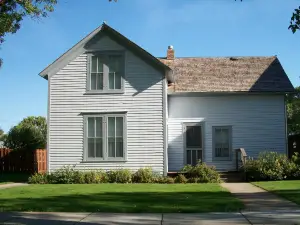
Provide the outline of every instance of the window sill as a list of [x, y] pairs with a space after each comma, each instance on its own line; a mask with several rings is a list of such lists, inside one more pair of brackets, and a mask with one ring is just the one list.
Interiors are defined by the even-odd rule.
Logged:
[[109, 94], [123, 94], [125, 93], [124, 90], [119, 90], [117, 91], [87, 91], [83, 94], [86, 95], [94, 95]]
[[232, 161], [232, 158], [228, 158], [230, 159], [227, 158], [227, 159], [222, 158], [224, 159], [220, 158], [221, 159], [217, 158], [213, 158], [212, 161]]
[[109, 163], [120, 162], [124, 162], [124, 163], [128, 161], [124, 159], [125, 160], [120, 160], [122, 159], [118, 160], [119, 159], [114, 160], [104, 160], [98, 159], [100, 160], [84, 160], [80, 162], [83, 163]]

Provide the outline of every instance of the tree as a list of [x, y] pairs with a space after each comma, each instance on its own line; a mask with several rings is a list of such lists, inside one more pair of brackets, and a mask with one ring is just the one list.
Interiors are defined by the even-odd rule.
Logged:
[[[4, 43], [4, 38], [6, 34], [12, 33], [16, 33], [20, 28], [21, 24], [20, 24], [23, 19], [28, 16], [32, 18], [37, 18], [46, 17], [48, 13], [54, 11], [54, 6], [57, 2], [57, 0], [0, 0], [0, 44]], [[2, 59], [0, 59], [0, 68], [2, 64]]]
[[287, 96], [287, 118], [288, 134], [300, 134], [300, 87], [297, 87], [295, 88], [296, 92]]
[[4, 132], [0, 127], [0, 138], [4, 133]]
[[293, 13], [291, 19], [289, 29], [291, 29], [294, 34], [296, 31], [300, 29], [300, 5], [299, 8], [296, 8]]
[[32, 150], [46, 147], [47, 133], [47, 128], [46, 119], [43, 117], [39, 116], [37, 117], [31, 116], [22, 120], [18, 125], [11, 128], [7, 134], [4, 140], [4, 146], [13, 150]]

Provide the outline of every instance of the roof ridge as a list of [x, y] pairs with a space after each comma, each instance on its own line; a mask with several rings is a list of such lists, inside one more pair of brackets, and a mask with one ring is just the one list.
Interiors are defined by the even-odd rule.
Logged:
[[[222, 59], [220, 58], [277, 58], [277, 55], [274, 55], [270, 56], [189, 56], [177, 57], [176, 55], [175, 59], [196, 58], [201, 58], [199, 59], [203, 58], [208, 59], [206, 58], [211, 58], [213, 59], [218, 58]], [[159, 59], [168, 59], [165, 57], [156, 57]]]

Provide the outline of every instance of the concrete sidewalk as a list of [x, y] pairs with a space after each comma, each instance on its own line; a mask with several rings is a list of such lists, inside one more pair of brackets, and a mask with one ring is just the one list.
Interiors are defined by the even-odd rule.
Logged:
[[300, 208], [297, 204], [282, 198], [258, 187], [253, 185], [250, 183], [221, 183], [221, 186], [225, 188], [242, 201], [245, 205], [245, 210], [251, 212], [256, 211], [260, 211], [260, 212], [264, 211], [285, 210], [283, 211], [289, 210], [287, 211], [299, 210]]
[[236, 224], [241, 225], [255, 224], [286, 225], [300, 225], [300, 210], [291, 212], [283, 211], [263, 212], [265, 213], [257, 212], [229, 213], [214, 213], [192, 214], [131, 214], [109, 213], [20, 213], [0, 213], [0, 224], [3, 225], [61, 225], [100, 225], [98, 224], [107, 225], [129, 225], [133, 224], [154, 225], [160, 225], [164, 224], [171, 225], [183, 224], [204, 225], [216, 225], [220, 224], [225, 225], [232, 225]]

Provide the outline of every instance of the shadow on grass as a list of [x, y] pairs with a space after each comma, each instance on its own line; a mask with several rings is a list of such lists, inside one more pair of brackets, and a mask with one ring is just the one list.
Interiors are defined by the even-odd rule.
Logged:
[[276, 195], [287, 199], [288, 200], [289, 200], [299, 205], [299, 209], [300, 207], [300, 186], [299, 189], [291, 190], [275, 190], [269, 191], [272, 193]]
[[[70, 195], [66, 194], [60, 196], [34, 197], [35, 196], [26, 197], [26, 192], [24, 189], [24, 198], [0, 198], [1, 205], [0, 207], [0, 211], [27, 211], [60, 212], [112, 212], [133, 213], [137, 212], [150, 213], [165, 213], [192, 212], [196, 213], [203, 212], [236, 212], [243, 208], [243, 204], [229, 193], [225, 192], [108, 192], [89, 194], [74, 194]], [[85, 188], [84, 184], [81, 188]]]
[[27, 182], [30, 175], [29, 173], [21, 173], [17, 172], [13, 173], [4, 173], [0, 172], [0, 184], [3, 183], [17, 183], [15, 182], [22, 183]]

